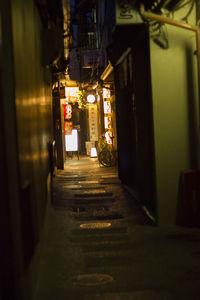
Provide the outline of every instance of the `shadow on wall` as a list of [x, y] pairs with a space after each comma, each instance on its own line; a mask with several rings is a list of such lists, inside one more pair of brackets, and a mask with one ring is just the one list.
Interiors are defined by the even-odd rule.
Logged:
[[176, 218], [176, 225], [191, 227], [200, 227], [200, 171], [196, 170], [186, 170], [181, 173], [179, 180], [178, 199], [177, 203]]

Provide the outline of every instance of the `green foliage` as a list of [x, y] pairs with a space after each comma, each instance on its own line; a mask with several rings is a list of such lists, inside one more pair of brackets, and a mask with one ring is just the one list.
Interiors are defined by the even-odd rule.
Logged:
[[107, 145], [106, 139], [104, 135], [103, 135], [99, 138], [98, 143], [98, 147], [97, 145], [98, 149], [98, 153], [99, 152], [106, 148], [108, 144]]
[[86, 109], [86, 101], [87, 103], [86, 98], [86, 91], [84, 90], [80, 90], [78, 93], [78, 99], [79, 109], [84, 110]]

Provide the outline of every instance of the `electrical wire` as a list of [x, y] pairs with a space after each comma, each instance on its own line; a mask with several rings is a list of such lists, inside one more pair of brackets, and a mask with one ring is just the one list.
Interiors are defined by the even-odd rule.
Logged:
[[181, 4], [180, 3], [176, 5], [172, 12], [172, 18], [174, 18], [174, 13], [188, 6], [189, 4], [190, 6], [188, 12], [182, 17], [180, 18], [181, 20], [186, 22], [187, 24], [188, 18], [190, 15], [193, 9], [195, 4], [195, 0], [190, 0], [188, 1], [187, 1]]
[[193, 0], [191, 5], [187, 13], [182, 19], [182, 20], [187, 22], [187, 19], [191, 13], [194, 7], [195, 1]]
[[194, 2], [194, 0], [190, 0], [186, 1], [187, 2], [180, 4], [182, 3], [177, 4], [173, 10], [173, 11], [177, 11], [177, 10], [181, 9], [189, 4], [192, 4], [190, 3]]

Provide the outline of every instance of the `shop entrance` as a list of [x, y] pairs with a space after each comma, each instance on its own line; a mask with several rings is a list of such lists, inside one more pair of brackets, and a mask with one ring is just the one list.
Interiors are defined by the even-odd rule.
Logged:
[[85, 159], [85, 162], [90, 160], [95, 161], [96, 160], [101, 167], [117, 167], [117, 141], [116, 132], [114, 102], [115, 100], [111, 92], [109, 85], [99, 91], [99, 89], [95, 90], [88, 89], [82, 90], [77, 86], [62, 86], [54, 88], [53, 98], [54, 108], [54, 133], [57, 150], [57, 169], [65, 169], [69, 160], [74, 160]]

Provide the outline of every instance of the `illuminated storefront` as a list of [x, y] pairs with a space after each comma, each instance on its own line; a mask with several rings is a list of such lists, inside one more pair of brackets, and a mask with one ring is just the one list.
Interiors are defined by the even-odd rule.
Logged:
[[111, 94], [109, 89], [107, 88], [103, 88], [103, 99], [104, 117], [104, 121], [105, 135], [106, 141], [108, 144], [112, 144], [113, 136], [113, 131], [112, 116], [111, 99]]
[[65, 138], [64, 136], [65, 146], [65, 151], [68, 152], [78, 151], [78, 143], [79, 145], [78, 138], [78, 130], [74, 128], [74, 125], [72, 119], [73, 111], [73, 107], [74, 103], [78, 102], [78, 96], [79, 88], [77, 87], [65, 87], [65, 97], [64, 101], [65, 103], [63, 106], [64, 126], [64, 132]]

